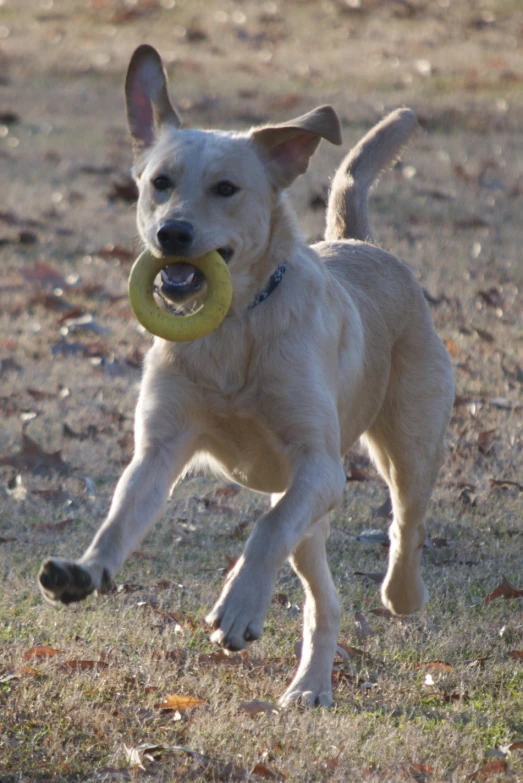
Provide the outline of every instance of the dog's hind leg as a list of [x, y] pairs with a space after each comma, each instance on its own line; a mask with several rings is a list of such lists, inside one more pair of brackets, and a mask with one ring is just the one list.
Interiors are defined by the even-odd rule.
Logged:
[[286, 706], [297, 701], [307, 706], [328, 706], [332, 705], [331, 678], [340, 622], [340, 603], [332, 579], [326, 557], [325, 544], [329, 531], [329, 523], [327, 517], [317, 522], [293, 553], [290, 559], [291, 565], [300, 578], [305, 592], [304, 618], [302, 647], [299, 668], [292, 682], [280, 699], [281, 706]]
[[376, 421], [365, 436], [372, 457], [389, 487], [394, 518], [389, 531], [391, 541], [388, 568], [382, 588], [382, 598], [384, 605], [397, 615], [411, 614], [421, 608], [427, 599], [427, 592], [420, 573], [422, 549], [426, 536], [425, 515], [443, 456], [445, 434], [450, 416], [453, 398], [453, 384], [449, 361], [440, 343], [440, 349], [435, 353], [428, 349], [426, 360], [415, 365], [405, 362], [396, 365], [382, 409]]

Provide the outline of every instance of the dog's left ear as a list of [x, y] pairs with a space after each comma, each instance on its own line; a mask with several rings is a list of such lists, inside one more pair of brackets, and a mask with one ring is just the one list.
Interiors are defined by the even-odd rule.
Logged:
[[263, 159], [269, 165], [273, 180], [278, 187], [287, 188], [295, 178], [307, 170], [310, 158], [323, 138], [339, 146], [342, 142], [339, 120], [333, 108], [327, 105], [319, 107], [296, 119], [274, 126], [269, 126], [252, 130], [249, 135], [259, 150]]
[[138, 154], [152, 145], [156, 138], [160, 127], [166, 123], [179, 129], [181, 122], [169, 99], [167, 88], [167, 81], [161, 58], [158, 52], [151, 45], [140, 45], [133, 54], [127, 72], [125, 87], [128, 123], [134, 142], [135, 150]]

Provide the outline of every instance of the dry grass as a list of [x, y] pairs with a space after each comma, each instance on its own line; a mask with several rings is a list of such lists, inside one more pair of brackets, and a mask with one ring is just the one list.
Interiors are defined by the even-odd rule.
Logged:
[[[59, 472], [42, 453], [39, 465], [0, 465], [0, 565], [4, 586], [0, 599], [0, 782], [139, 780], [448, 781], [523, 780], [523, 752], [499, 750], [523, 735], [523, 662], [509, 654], [523, 648], [522, 598], [481, 604], [503, 575], [521, 587], [523, 321], [521, 317], [523, 184], [521, 10], [517, 2], [403, 3], [363, 2], [360, 12], [341, 2], [235, 3], [126, 3], [115, 0], [52, 4], [6, 1], [2, 9], [8, 34], [3, 43], [8, 74], [2, 111], [16, 112], [19, 122], [0, 119], [9, 187], [1, 216], [3, 280], [0, 284], [2, 338], [0, 452], [13, 462], [23, 431], [49, 453], [59, 449], [68, 469]], [[409, 262], [433, 299], [433, 317], [454, 358], [458, 397], [449, 437], [449, 452], [430, 511], [430, 531], [449, 545], [425, 550], [424, 571], [432, 599], [422, 615], [399, 621], [371, 614], [379, 604], [377, 584], [353, 573], [383, 571], [385, 550], [354, 537], [366, 528], [387, 528], [375, 511], [385, 499], [385, 489], [362, 457], [351, 455], [368, 480], [349, 483], [343, 507], [334, 515], [329, 554], [345, 610], [340, 641], [365, 652], [337, 662], [334, 710], [246, 713], [240, 705], [257, 698], [274, 704], [297, 666], [293, 647], [300, 634], [302, 598], [295, 577], [285, 569], [276, 588], [286, 599], [272, 605], [265, 634], [244, 659], [214, 660], [202, 618], [219, 592], [228, 556], [235, 556], [265, 500], [246, 492], [219, 494], [220, 484], [200, 475], [184, 481], [164, 517], [123, 570], [119, 592], [58, 611], [44, 604], [35, 588], [37, 568], [45, 555], [79, 554], [106, 511], [114, 484], [132, 450], [132, 415], [140, 375], [137, 364], [149, 341], [136, 327], [125, 298], [126, 277], [135, 247], [133, 205], [107, 196], [114, 183], [123, 181], [130, 161], [121, 96], [123, 72], [132, 48], [146, 39], [168, 56], [177, 99], [194, 123], [242, 127], [269, 116], [284, 119], [329, 99], [340, 109], [348, 146], [386, 109], [407, 103], [417, 110], [425, 130], [375, 194], [373, 212], [378, 240]], [[323, 147], [309, 174], [292, 190], [305, 233], [313, 239], [322, 233], [323, 212], [309, 205], [322, 192], [341, 152]], [[199, 696], [206, 704], [177, 714], [154, 707], [168, 694]], [[38, 259], [68, 278], [59, 297], [45, 274], [31, 283], [26, 276]], [[94, 326], [68, 326], [60, 318], [75, 309], [94, 315]], [[36, 644], [60, 651], [55, 656], [23, 657]], [[354, 613], [360, 611], [373, 633], [360, 639]], [[109, 242], [128, 250], [119, 257], [103, 251]]]

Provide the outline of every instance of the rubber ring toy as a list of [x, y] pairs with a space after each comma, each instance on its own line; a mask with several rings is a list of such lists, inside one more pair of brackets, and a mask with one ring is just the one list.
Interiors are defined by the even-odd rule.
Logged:
[[[128, 293], [131, 307], [138, 321], [152, 334], [172, 342], [192, 341], [203, 337], [216, 329], [226, 316], [232, 300], [232, 284], [229, 269], [218, 251], [212, 251], [197, 259], [156, 257], [146, 249], [136, 260], [131, 270], [128, 285]], [[193, 313], [182, 316], [167, 313], [159, 307], [154, 298], [154, 280], [161, 269], [172, 263], [189, 262], [203, 273], [207, 281], [208, 295], [202, 307]]]

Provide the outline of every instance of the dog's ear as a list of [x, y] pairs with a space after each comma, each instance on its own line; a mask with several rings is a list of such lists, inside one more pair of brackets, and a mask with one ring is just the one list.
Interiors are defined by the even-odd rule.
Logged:
[[180, 120], [169, 99], [165, 72], [159, 53], [150, 45], [141, 45], [136, 49], [131, 58], [126, 77], [125, 90], [128, 122], [130, 131], [133, 137], [135, 149], [138, 153], [151, 146], [157, 135], [159, 127], [167, 123], [179, 129], [181, 124]]
[[278, 187], [284, 188], [290, 185], [296, 177], [307, 170], [310, 158], [323, 138], [339, 146], [342, 142], [339, 119], [331, 106], [321, 106], [298, 118], [275, 126], [268, 126], [251, 130], [250, 135], [270, 169], [273, 180]]

